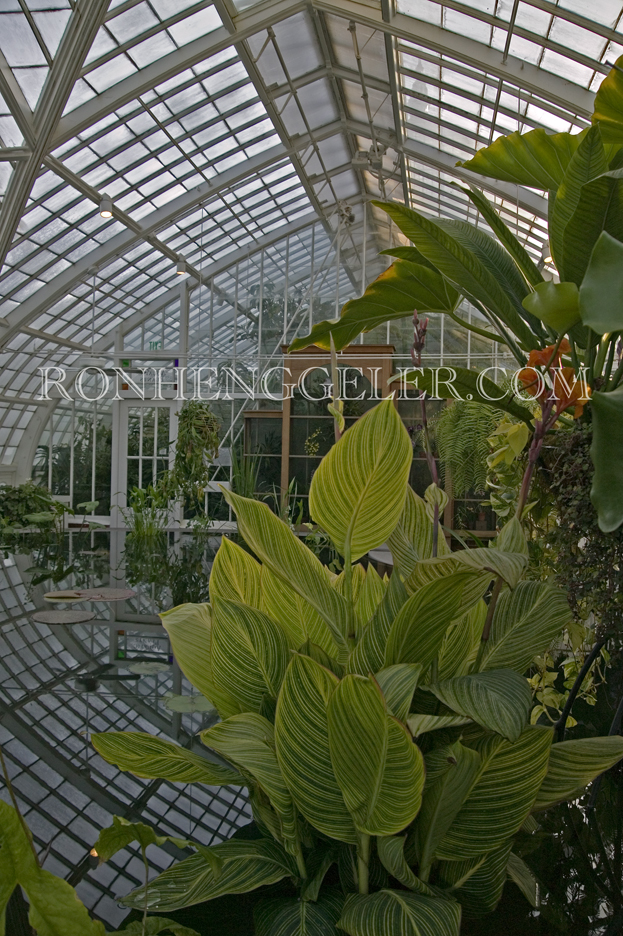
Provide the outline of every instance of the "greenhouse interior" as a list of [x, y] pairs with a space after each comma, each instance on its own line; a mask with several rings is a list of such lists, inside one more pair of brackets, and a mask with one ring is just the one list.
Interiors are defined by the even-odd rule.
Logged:
[[613, 936], [623, 933], [623, 10], [617, 0], [0, 0], [0, 936], [122, 936]]

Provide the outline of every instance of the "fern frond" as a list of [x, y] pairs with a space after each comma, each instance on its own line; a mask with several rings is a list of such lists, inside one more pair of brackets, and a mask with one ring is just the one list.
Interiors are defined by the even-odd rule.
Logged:
[[476, 401], [453, 401], [430, 422], [442, 470], [444, 486], [450, 482], [455, 497], [461, 497], [471, 490], [479, 492], [485, 492], [487, 472], [487, 457], [491, 451], [487, 440], [504, 414], [499, 410]]

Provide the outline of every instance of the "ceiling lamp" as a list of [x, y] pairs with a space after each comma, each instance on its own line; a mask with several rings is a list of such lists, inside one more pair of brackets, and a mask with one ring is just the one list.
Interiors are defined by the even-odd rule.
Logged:
[[111, 198], [106, 194], [104, 194], [101, 199], [99, 209], [101, 218], [110, 219], [113, 215], [113, 206]]
[[187, 270], [186, 269], [186, 262], [182, 259], [177, 261], [177, 266], [176, 271], [177, 275], [181, 276], [186, 274]]

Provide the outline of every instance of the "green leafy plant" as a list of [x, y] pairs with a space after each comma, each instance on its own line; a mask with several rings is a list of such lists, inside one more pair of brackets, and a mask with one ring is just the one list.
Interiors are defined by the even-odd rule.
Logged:
[[[229, 894], [257, 891], [256, 934], [313, 933], [322, 936], [379, 936], [428, 933], [457, 936], [462, 916], [485, 914], [497, 905], [509, 868], [516, 878], [519, 860], [511, 858], [514, 838], [532, 812], [577, 795], [593, 778], [623, 757], [623, 739], [617, 735], [555, 743], [553, 728], [530, 724], [532, 693], [524, 674], [536, 654], [544, 653], [571, 617], [563, 592], [549, 583], [524, 581], [528, 552], [519, 521], [514, 517], [501, 531], [492, 547], [450, 552], [441, 536], [433, 556], [434, 488], [427, 504], [407, 486], [413, 448], [391, 399], [374, 408], [344, 433], [315, 471], [310, 490], [310, 515], [326, 530], [343, 559], [343, 573], [334, 576], [266, 504], [225, 491], [251, 554], [223, 538], [210, 580], [211, 605], [183, 605], [161, 616], [179, 665], [192, 685], [216, 706], [222, 721], [201, 734], [205, 757], [151, 735], [119, 732], [95, 735], [92, 742], [104, 759], [138, 775], [174, 781], [246, 786], [261, 838], [247, 841], [233, 840], [198, 851], [123, 899], [125, 905], [164, 913]], [[387, 540], [396, 561], [394, 575], [385, 581], [358, 560]], [[264, 901], [261, 889], [277, 881], [289, 882], [285, 895]]]
[[[494, 235], [469, 222], [430, 217], [397, 203], [377, 202], [412, 244], [386, 251], [398, 258], [360, 297], [345, 304], [340, 319], [323, 321], [291, 345], [291, 351], [313, 344], [341, 349], [359, 334], [392, 319], [418, 313], [442, 312], [461, 325], [507, 347], [521, 369], [517, 381], [540, 403], [540, 416], [527, 416], [533, 432], [528, 463], [536, 464], [546, 435], [570, 419], [580, 417], [589, 398], [593, 432], [593, 479], [591, 495], [602, 531], [615, 531], [623, 522], [623, 461], [619, 456], [623, 442], [623, 366], [619, 341], [623, 328], [623, 86], [623, 56], [602, 82], [596, 95], [592, 126], [578, 133], [546, 133], [542, 128], [499, 138], [461, 166], [475, 173], [549, 193], [549, 249], [561, 282], [549, 282], [480, 190], [473, 187], [463, 190], [485, 220]], [[511, 392], [498, 399], [472, 372], [456, 367], [456, 390], [518, 416], [518, 405]], [[492, 327], [483, 329], [461, 320], [456, 312], [463, 298], [470, 300]], [[407, 378], [430, 392], [425, 369]]]

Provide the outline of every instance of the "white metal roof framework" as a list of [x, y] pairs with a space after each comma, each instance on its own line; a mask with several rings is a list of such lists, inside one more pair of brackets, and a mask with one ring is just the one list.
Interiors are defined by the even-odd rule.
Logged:
[[[376, 253], [393, 238], [385, 216], [368, 204], [376, 196], [398, 199], [436, 216], [475, 217], [456, 183], [469, 177], [454, 165], [500, 135], [519, 129], [578, 130], [588, 125], [596, 87], [623, 48], [622, 0], [529, 0], [361, 0], [198, 0], [0, 0], [0, 466], [28, 477], [35, 446], [55, 406], [36, 403], [37, 368], [46, 364], [71, 365], [84, 350], [110, 351], [120, 326], [130, 347], [143, 348], [152, 336], [173, 334], [181, 311], [177, 261], [186, 262], [190, 328], [195, 346], [208, 354], [262, 354], [254, 303], [267, 278], [294, 290], [283, 329], [287, 338], [310, 317], [326, 316], [337, 291], [346, 299], [384, 268]], [[84, 697], [73, 691], [67, 675], [104, 657], [108, 641], [77, 632], [70, 645], [46, 628], [24, 623], [30, 607], [19, 566], [10, 560], [1, 574], [0, 730], [31, 825], [42, 847], [53, 839], [48, 866], [77, 880], [96, 828], [114, 811], [142, 817], [184, 835], [189, 809], [196, 817], [194, 836], [225, 836], [246, 807], [235, 791], [189, 806], [185, 789], [132, 780], [95, 762], [78, 773], [86, 714]], [[478, 179], [538, 260], [545, 240], [546, 204], [542, 193]], [[151, 700], [154, 682], [147, 679], [136, 697], [110, 693], [91, 715], [91, 727], [127, 726], [171, 733], [171, 723]], [[128, 851], [106, 870], [82, 879], [79, 892], [101, 917], [115, 919], [112, 896], [140, 878], [135, 857]], [[339, 203], [352, 206], [355, 222], [340, 229]], [[103, 194], [113, 199], [113, 217], [106, 221], [98, 212]], [[177, 725], [186, 741], [193, 725]]]

